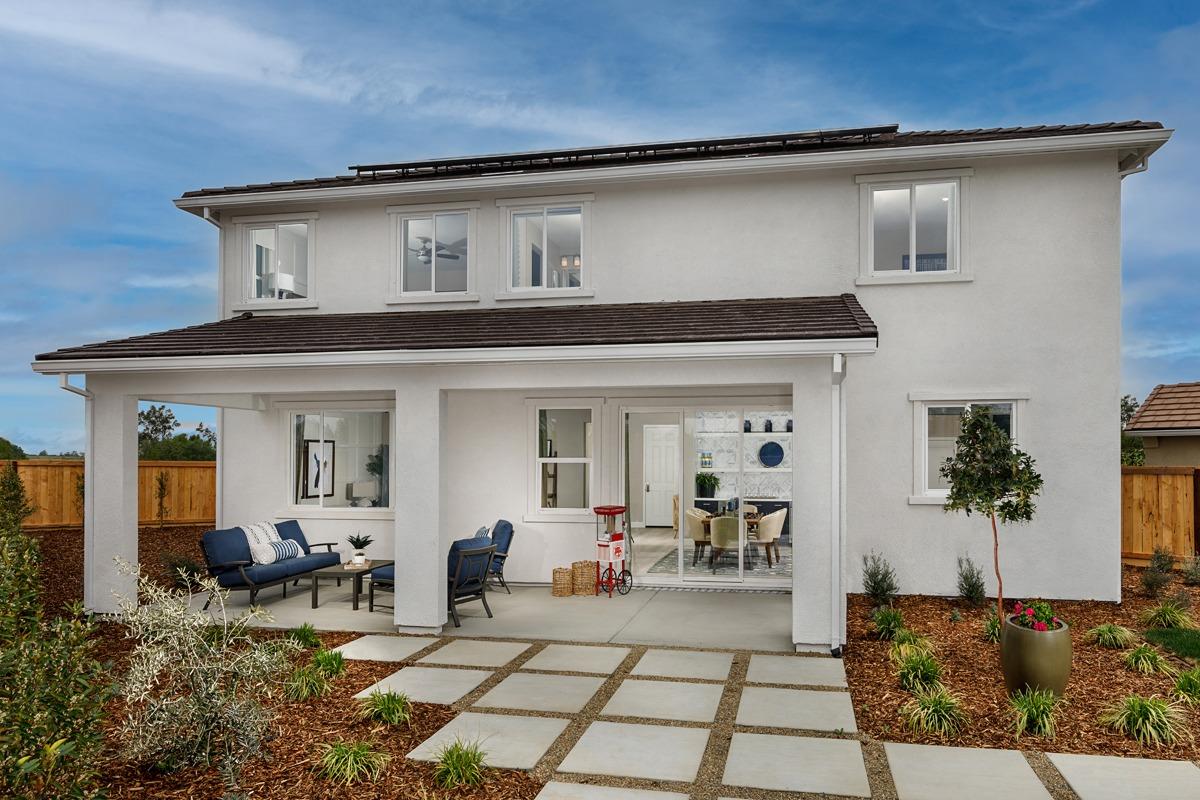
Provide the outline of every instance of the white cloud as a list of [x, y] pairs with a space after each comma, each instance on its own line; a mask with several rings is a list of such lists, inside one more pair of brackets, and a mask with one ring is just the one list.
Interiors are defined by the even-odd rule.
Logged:
[[136, 289], [186, 289], [195, 288], [207, 290], [215, 289], [217, 284], [216, 269], [203, 272], [159, 275], [140, 274], [130, 276], [124, 280], [126, 286]]

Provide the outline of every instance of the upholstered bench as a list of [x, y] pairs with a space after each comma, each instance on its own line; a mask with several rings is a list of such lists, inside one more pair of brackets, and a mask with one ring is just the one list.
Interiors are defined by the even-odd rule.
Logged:
[[[239, 527], [207, 531], [201, 538], [201, 546], [209, 572], [223, 588], [230, 590], [248, 590], [253, 604], [260, 589], [282, 584], [284, 598], [288, 581], [295, 583], [302, 577], [316, 570], [340, 563], [340, 555], [332, 550], [335, 543], [308, 543], [296, 519], [275, 524], [281, 538], [296, 541], [302, 555], [268, 564], [257, 564], [253, 562], [248, 541], [243, 530]], [[315, 547], [326, 547], [325, 552], [312, 552]]]

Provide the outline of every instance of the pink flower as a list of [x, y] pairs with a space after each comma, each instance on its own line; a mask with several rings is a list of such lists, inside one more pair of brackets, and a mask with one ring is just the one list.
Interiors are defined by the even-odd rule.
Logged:
[[1033, 628], [1037, 631], [1047, 631], [1048, 627], [1046, 623], [1039, 621], [1034, 623]]
[[1027, 608], [1024, 613], [1028, 617], [1032, 617], [1035, 613], [1033, 608]]
[[1021, 613], [1023, 608], [1022, 603], [1018, 600], [1015, 604], [1014, 609], [1015, 613]]

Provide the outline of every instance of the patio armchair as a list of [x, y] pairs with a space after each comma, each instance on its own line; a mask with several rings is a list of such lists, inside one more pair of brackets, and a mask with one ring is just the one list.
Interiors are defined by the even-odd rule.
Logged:
[[713, 518], [710, 523], [711, 533], [711, 546], [710, 563], [715, 574], [718, 560], [724, 553], [732, 551], [736, 554], [739, 544], [739, 518], [735, 516], [719, 516]]
[[496, 547], [489, 571], [489, 579], [495, 578], [508, 594], [512, 594], [504, 578], [504, 565], [510, 549], [514, 535], [514, 529], [512, 523], [504, 519], [499, 519], [492, 528], [490, 535], [491, 543]]
[[[491, 561], [496, 551], [495, 545], [486, 536], [460, 540], [452, 543], [448, 557], [447, 594], [448, 611], [456, 627], [462, 627], [456, 609], [458, 604], [480, 599], [489, 618], [494, 617], [485, 596], [486, 585], [489, 578]], [[373, 612], [376, 606], [390, 608], [376, 603], [375, 590], [394, 591], [395, 577], [395, 564], [372, 570], [368, 596], [368, 609]]]
[[[250, 604], [254, 603], [260, 590], [271, 586], [282, 585], [285, 598], [289, 580], [294, 586], [303, 577], [317, 570], [340, 563], [340, 555], [333, 551], [334, 542], [308, 543], [297, 520], [289, 520], [275, 524], [281, 538], [293, 540], [299, 545], [302, 556], [266, 564], [254, 564], [245, 532], [239, 527], [212, 530], [203, 534], [200, 542], [209, 574], [224, 588], [232, 591], [247, 590], [250, 594]], [[316, 547], [326, 547], [326, 552], [312, 552]]]
[[[765, 551], [768, 567], [779, 563], [780, 557], [779, 541], [787, 514], [787, 509], [781, 509], [761, 517], [753, 537], [749, 539], [748, 544], [755, 546], [762, 546]], [[774, 554], [774, 563], [772, 559], [772, 550]]]
[[688, 536], [693, 542], [693, 567], [697, 564], [705, 549], [710, 543], [709, 533], [704, 524], [705, 520], [710, 518], [709, 514], [701, 509], [691, 508], [685, 510], [685, 525]]

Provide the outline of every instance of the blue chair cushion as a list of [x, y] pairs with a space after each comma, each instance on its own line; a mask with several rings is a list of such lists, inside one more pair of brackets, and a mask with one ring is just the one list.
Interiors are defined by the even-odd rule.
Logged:
[[202, 535], [202, 546], [206, 560], [210, 566], [210, 573], [216, 576], [232, 572], [237, 578], [238, 583], [242, 582], [235, 568], [219, 569], [211, 569], [212, 565], [243, 561], [252, 561], [250, 550], [245, 534], [240, 528], [210, 530]]
[[276, 529], [282, 539], [290, 539], [298, 543], [304, 555], [310, 554], [310, 548], [299, 524], [297, 520], [288, 520], [282, 522], [276, 523]]
[[483, 534], [481, 535], [477, 534], [474, 538], [458, 540], [452, 543], [448, 554], [447, 569], [447, 577], [453, 579], [458, 561], [458, 553], [462, 550], [476, 549], [489, 546], [492, 543], [486, 534], [486, 528], [482, 528]]
[[498, 572], [502, 570], [506, 556], [498, 555], [502, 553], [508, 553], [514, 536], [514, 529], [512, 523], [503, 519], [499, 519], [492, 528], [491, 535], [491, 541], [496, 547], [497, 554], [493, 559], [491, 571]]
[[394, 583], [395, 577], [395, 569], [394, 565], [389, 565], [372, 570], [370, 574], [373, 581]]

